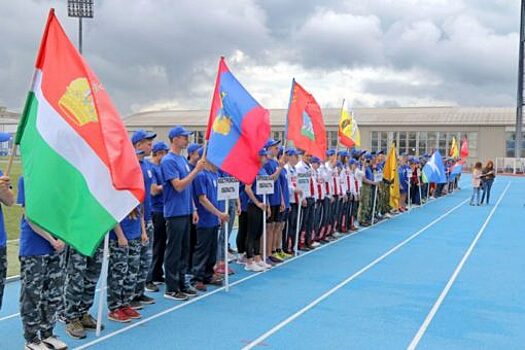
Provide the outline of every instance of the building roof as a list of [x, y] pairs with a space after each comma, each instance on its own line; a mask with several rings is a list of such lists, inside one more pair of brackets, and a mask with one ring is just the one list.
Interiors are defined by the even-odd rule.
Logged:
[[[358, 124], [363, 126], [388, 125], [403, 126], [407, 125], [418, 126], [466, 125], [509, 126], [515, 124], [515, 108], [499, 107], [402, 107], [398, 108], [358, 108], [354, 110]], [[128, 127], [168, 127], [179, 124], [187, 126], [203, 127], [208, 123], [209, 110], [166, 110], [164, 111], [150, 111], [133, 114], [126, 118], [125, 122]], [[271, 125], [276, 126], [284, 126], [287, 109], [270, 109]], [[338, 125], [340, 109], [332, 108], [322, 109], [326, 125]]]

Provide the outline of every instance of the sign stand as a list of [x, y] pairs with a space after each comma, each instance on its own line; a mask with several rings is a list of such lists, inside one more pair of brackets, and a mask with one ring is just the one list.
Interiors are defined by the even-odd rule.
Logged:
[[96, 336], [99, 337], [101, 333], [102, 323], [102, 317], [104, 305], [104, 301], [106, 298], [106, 294], [107, 280], [108, 270], [109, 248], [109, 233], [107, 233], [104, 239], [103, 258], [101, 270], [101, 289], [99, 297], [99, 301], [97, 319], [96, 332]]
[[[263, 202], [266, 207], [267, 201], [267, 194], [274, 194], [274, 180], [269, 176], [258, 176], [256, 180], [256, 195], [263, 195]], [[266, 255], [266, 242], [267, 238], [266, 227], [267, 211], [263, 213], [263, 258], [266, 264], [267, 253]]]
[[383, 173], [381, 172], [377, 172], [374, 176], [374, 182], [378, 182], [379, 184], [374, 186], [375, 187], [374, 192], [373, 208], [372, 211], [371, 225], [374, 225], [375, 220], [375, 216], [377, 200], [378, 191], [378, 187], [380, 184], [383, 179]]
[[[223, 177], [218, 179], [217, 185], [218, 195], [216, 199], [225, 201], [225, 212], [228, 213], [229, 211], [229, 200], [239, 198], [239, 182], [236, 178], [230, 177]], [[224, 281], [225, 291], [228, 292], [229, 290], [229, 274], [228, 251], [228, 238], [229, 220], [224, 223], [225, 227], [224, 233], [224, 249], [225, 277]]]

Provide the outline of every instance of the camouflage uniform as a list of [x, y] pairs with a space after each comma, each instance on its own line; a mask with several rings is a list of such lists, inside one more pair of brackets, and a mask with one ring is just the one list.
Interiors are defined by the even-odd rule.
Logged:
[[20, 313], [24, 330], [24, 338], [29, 343], [44, 339], [53, 335], [53, 329], [55, 325], [58, 308], [62, 301], [64, 275], [62, 263], [64, 253], [54, 253], [52, 254], [37, 256], [20, 256], [21, 274]]
[[0, 247], [0, 309], [1, 311], [2, 305], [3, 296], [5, 281], [6, 280], [7, 266], [6, 245], [2, 247]]
[[373, 186], [369, 185], [370, 184], [363, 183], [361, 189], [359, 217], [359, 223], [370, 223], [371, 219], [372, 211], [373, 192], [374, 190]]
[[139, 297], [143, 295], [145, 290], [145, 286], [147, 279], [152, 260], [153, 234], [153, 225], [151, 221], [147, 221], [146, 224], [146, 233], [148, 237], [148, 244], [144, 245], [141, 242], [140, 247], [140, 265], [138, 273], [134, 295], [134, 297]]
[[107, 283], [108, 287], [108, 294], [107, 301], [109, 310], [113, 311], [124, 306], [129, 306], [135, 294], [136, 287], [140, 265], [140, 253], [143, 246], [139, 237], [138, 239], [128, 240], [128, 247], [118, 247], [118, 240], [110, 240], [109, 244], [110, 252]]
[[89, 312], [89, 310], [93, 304], [97, 283], [100, 275], [103, 257], [103, 244], [100, 244], [92, 257], [87, 257], [77, 252], [74, 248], [70, 247], [68, 252], [65, 285], [65, 316], [68, 321], [78, 319]]

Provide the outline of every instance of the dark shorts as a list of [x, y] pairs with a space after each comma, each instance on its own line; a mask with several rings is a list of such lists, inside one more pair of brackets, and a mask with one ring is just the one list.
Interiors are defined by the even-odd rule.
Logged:
[[267, 217], [267, 223], [277, 223], [282, 221], [282, 214], [284, 214], [280, 212], [280, 205], [275, 205], [277, 206], [271, 206], [271, 215], [268, 219]]

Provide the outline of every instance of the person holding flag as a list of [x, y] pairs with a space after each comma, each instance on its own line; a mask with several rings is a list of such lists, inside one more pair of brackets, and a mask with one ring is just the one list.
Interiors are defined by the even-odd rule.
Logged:
[[[312, 169], [311, 161], [312, 159], [312, 155], [306, 152], [296, 166], [297, 173], [308, 175], [310, 184], [310, 191], [304, 195], [301, 204], [302, 205], [301, 224], [300, 230], [301, 234], [298, 244], [299, 250], [306, 251], [314, 249], [311, 244], [311, 238], [313, 227], [315, 207], [315, 178]], [[302, 235], [305, 239], [300, 239]]]

